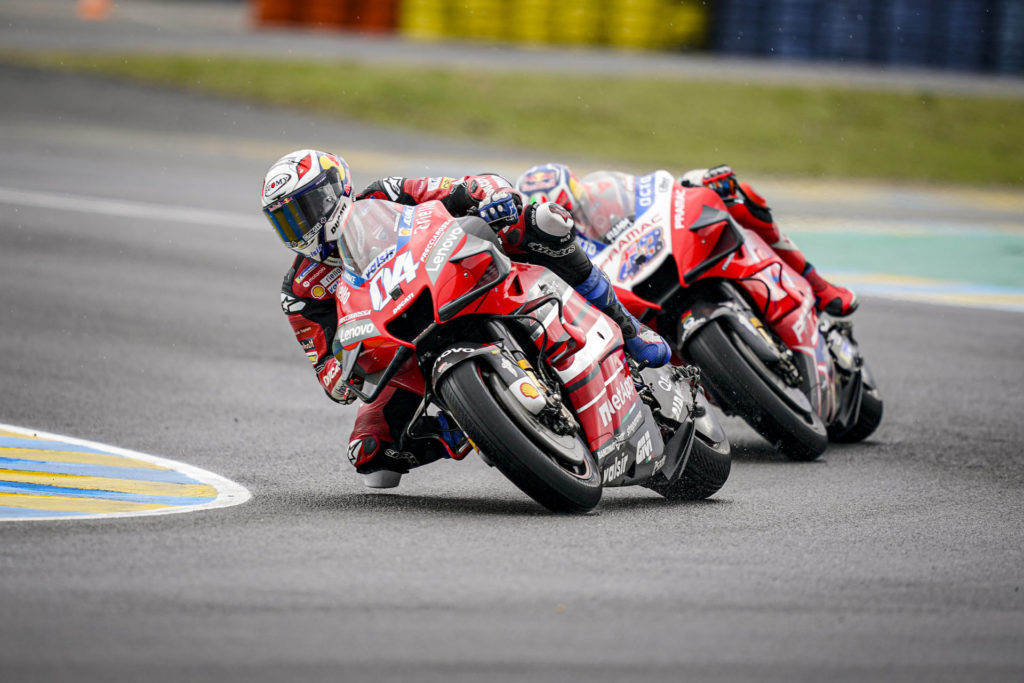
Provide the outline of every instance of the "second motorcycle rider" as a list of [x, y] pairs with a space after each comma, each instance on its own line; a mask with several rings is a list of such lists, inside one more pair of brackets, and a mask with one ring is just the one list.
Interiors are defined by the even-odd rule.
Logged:
[[[350, 169], [340, 156], [306, 148], [286, 155], [272, 164], [264, 180], [261, 197], [263, 211], [283, 243], [297, 255], [282, 284], [281, 305], [326, 394], [336, 402], [349, 404], [356, 398], [340, 380], [341, 359], [333, 344], [338, 322], [334, 296], [343, 273], [337, 239], [353, 197]], [[493, 173], [461, 177], [387, 178], [376, 180], [355, 196], [355, 200], [377, 199], [412, 205], [438, 199], [453, 217], [478, 214], [494, 228], [510, 258], [544, 266], [571, 285], [593, 305], [614, 320], [622, 330], [627, 352], [640, 362], [657, 368], [671, 360], [670, 347], [660, 336], [642, 325], [621, 306], [607, 278], [576, 244], [572, 216], [556, 203], [530, 204], [524, 208], [522, 199], [507, 180]], [[401, 372], [374, 402], [360, 406], [349, 443], [348, 458], [370, 488], [396, 487], [403, 472], [469, 448], [468, 442], [442, 412], [416, 428], [437, 432], [439, 440], [413, 440], [415, 452], [394, 447], [421, 397], [402, 386]]]

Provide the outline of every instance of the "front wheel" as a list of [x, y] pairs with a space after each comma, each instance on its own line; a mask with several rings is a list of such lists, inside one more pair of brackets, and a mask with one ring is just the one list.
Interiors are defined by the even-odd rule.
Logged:
[[486, 368], [471, 360], [455, 366], [441, 381], [439, 389], [449, 412], [479, 450], [516, 486], [536, 501], [553, 512], [579, 513], [589, 511], [599, 503], [602, 492], [601, 474], [593, 456], [578, 438], [556, 434], [539, 421], [510, 395], [507, 388]]
[[804, 461], [813, 460], [822, 454], [828, 445], [827, 431], [820, 417], [812, 410], [798, 408], [790, 395], [795, 390], [789, 387], [748, 348], [742, 339], [719, 321], [711, 321], [696, 332], [688, 347], [688, 354], [701, 369], [703, 379], [719, 402], [740, 416], [755, 430], [791, 459]]

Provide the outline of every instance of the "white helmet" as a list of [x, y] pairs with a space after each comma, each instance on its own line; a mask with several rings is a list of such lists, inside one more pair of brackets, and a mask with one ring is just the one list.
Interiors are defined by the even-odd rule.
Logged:
[[569, 211], [576, 223], [582, 225], [586, 223], [580, 181], [568, 166], [558, 163], [550, 163], [530, 167], [517, 180], [515, 187], [522, 197], [525, 204], [549, 202], [555, 202]]
[[290, 249], [312, 260], [333, 265], [340, 265], [336, 240], [339, 226], [345, 210], [352, 202], [352, 183], [348, 166], [342, 158], [330, 153], [305, 148], [285, 155], [271, 166], [264, 180], [261, 199], [263, 212], [284, 244]]

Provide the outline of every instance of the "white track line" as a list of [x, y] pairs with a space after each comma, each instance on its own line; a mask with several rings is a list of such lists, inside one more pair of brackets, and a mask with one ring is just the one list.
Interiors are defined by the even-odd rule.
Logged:
[[0, 203], [13, 205], [133, 218], [157, 219], [188, 224], [259, 230], [268, 230], [268, 226], [255, 209], [252, 214], [202, 209], [191, 209], [178, 206], [109, 199], [100, 199], [84, 196], [0, 187]]

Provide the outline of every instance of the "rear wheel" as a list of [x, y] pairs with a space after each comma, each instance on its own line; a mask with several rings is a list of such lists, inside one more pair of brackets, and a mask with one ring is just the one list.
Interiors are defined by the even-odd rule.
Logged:
[[655, 484], [648, 487], [670, 500], [693, 501], [706, 499], [720, 490], [728, 478], [731, 468], [730, 448], [726, 439], [715, 444], [705, 440], [699, 432], [694, 437], [691, 453], [684, 470], [676, 481], [665, 484]]
[[834, 433], [830, 429], [829, 436], [832, 441], [843, 443], [852, 443], [861, 441], [874, 432], [881, 422], [883, 411], [883, 403], [880, 393], [876, 388], [865, 385], [862, 392], [860, 410], [857, 421], [853, 426], [846, 431]]
[[493, 463], [511, 482], [536, 501], [553, 512], [582, 513], [594, 508], [600, 501], [602, 490], [601, 473], [592, 455], [578, 437], [558, 434], [547, 427], [521, 405], [489, 369], [471, 360], [454, 367], [441, 381], [439, 389], [451, 415], [489, 462]]
[[688, 347], [688, 354], [702, 370], [702, 380], [711, 390], [721, 404], [737, 414], [789, 458], [796, 460], [813, 460], [822, 454], [828, 445], [828, 435], [822, 420], [810, 407], [809, 401], [794, 388], [789, 386], [754, 354], [741, 338], [720, 321], [711, 321], [696, 332]]

